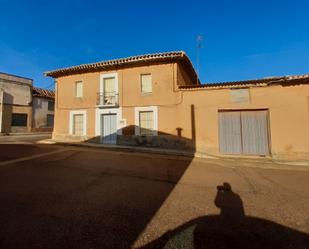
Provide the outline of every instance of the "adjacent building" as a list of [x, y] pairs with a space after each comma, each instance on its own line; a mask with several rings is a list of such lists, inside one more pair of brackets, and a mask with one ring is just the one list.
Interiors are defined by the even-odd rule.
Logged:
[[54, 140], [77, 141], [91, 141], [99, 143], [145, 146], [185, 150], [193, 153], [197, 152], [211, 155], [264, 156], [286, 159], [309, 158], [309, 75], [289, 76], [243, 81], [201, 84], [190, 60], [185, 53], [180, 51], [145, 55], [81, 65], [46, 72], [46, 75], [55, 78], [56, 88], [55, 122], [53, 136]]
[[33, 80], [28, 78], [18, 76], [4, 73], [0, 73], [0, 108], [0, 121], [0, 129], [1, 133], [22, 132], [30, 132], [32, 127], [32, 86]]
[[52, 131], [53, 125], [54, 101], [54, 91], [33, 87], [33, 80], [28, 78], [5, 73], [0, 73], [0, 133], [4, 134], [15, 133], [21, 133], [35, 131]]
[[32, 123], [33, 129], [31, 130], [36, 131], [52, 131], [54, 123], [54, 106], [55, 100], [54, 91], [46, 89], [41, 88], [33, 87], [33, 121]]

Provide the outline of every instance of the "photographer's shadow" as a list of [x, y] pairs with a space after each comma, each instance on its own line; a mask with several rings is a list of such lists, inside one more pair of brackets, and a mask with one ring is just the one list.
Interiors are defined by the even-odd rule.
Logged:
[[281, 249], [279, 248], [290, 249], [294, 248], [304, 249], [309, 248], [309, 235], [298, 231], [264, 219], [254, 217], [246, 216], [245, 213], [242, 200], [238, 194], [234, 193], [229, 183], [225, 183], [217, 188], [217, 194], [215, 198], [215, 204], [220, 210], [220, 215], [213, 215], [201, 217], [190, 221], [172, 231], [169, 231], [156, 240], [142, 248], [196, 248], [194, 249], [207, 248], [224, 249], [229, 248], [242, 249], [246, 248], [255, 249]]

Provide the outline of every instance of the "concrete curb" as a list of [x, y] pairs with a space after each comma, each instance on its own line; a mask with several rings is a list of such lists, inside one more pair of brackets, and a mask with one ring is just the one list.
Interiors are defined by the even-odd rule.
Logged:
[[76, 146], [92, 148], [100, 148], [110, 150], [117, 150], [129, 152], [144, 152], [142, 153], [148, 152], [152, 154], [171, 155], [178, 156], [191, 157], [189, 158], [195, 157], [213, 159], [220, 159], [220, 157], [215, 157], [215, 156], [198, 153], [194, 153], [176, 150], [166, 149], [163, 150], [159, 148], [137, 147], [129, 146], [100, 144], [90, 143], [70, 142], [60, 141], [49, 139], [45, 139], [47, 140], [42, 140], [37, 142], [37, 143], [44, 144], [59, 144], [63, 145]]
[[285, 169], [290, 169], [290, 166], [293, 166], [308, 169], [309, 165], [309, 161], [304, 160], [292, 161], [277, 160], [272, 158], [256, 157], [252, 158], [244, 157], [233, 157], [219, 156], [209, 155], [197, 152], [193, 153], [183, 151], [173, 150], [167, 149], [163, 150], [159, 148], [135, 147], [131, 146], [111, 145], [104, 144], [86, 143], [75, 142], [59, 141], [50, 139], [47, 139], [36, 142], [42, 144], [57, 144], [70, 146], [94, 148], [99, 148], [112, 151], [135, 152], [143, 153], [147, 153], [161, 155], [180, 156], [189, 158], [193, 158], [221, 160], [229, 161], [231, 162], [240, 160], [245, 163], [257, 163], [261, 165], [255, 167], [262, 168], [276, 169], [277, 167], [270, 167], [271, 164], [276, 164], [278, 168]]

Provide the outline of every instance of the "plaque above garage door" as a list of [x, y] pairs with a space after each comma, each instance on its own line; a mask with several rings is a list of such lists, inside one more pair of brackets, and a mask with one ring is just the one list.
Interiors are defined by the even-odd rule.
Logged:
[[269, 155], [269, 140], [268, 117], [268, 110], [244, 110], [240, 111], [238, 110], [236, 111], [219, 111], [219, 139], [220, 153], [225, 154], [232, 154], [255, 155]]

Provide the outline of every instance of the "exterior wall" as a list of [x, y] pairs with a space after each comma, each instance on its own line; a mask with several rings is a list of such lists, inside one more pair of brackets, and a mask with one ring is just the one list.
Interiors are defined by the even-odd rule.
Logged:
[[48, 110], [48, 102], [55, 102], [53, 101], [55, 100], [46, 98], [40, 97], [33, 97], [33, 123], [32, 123], [34, 131], [35, 130], [52, 130], [52, 127], [48, 127], [47, 124], [47, 115], [49, 114], [54, 115], [54, 111], [52, 111]]
[[[214, 89], [178, 90], [177, 85], [193, 84], [182, 68], [175, 64], [155, 65], [122, 69], [115, 71], [96, 72], [57, 78], [55, 114], [55, 122], [53, 138], [61, 140], [89, 140], [97, 141], [98, 132], [96, 128], [100, 108], [96, 107], [96, 100], [100, 87], [100, 73], [117, 73], [119, 90], [119, 108], [105, 109], [112, 112], [117, 109], [123, 122], [122, 136], [119, 132], [118, 143], [141, 146], [153, 146], [163, 148], [183, 149], [213, 155], [219, 155], [218, 124], [218, 110], [268, 109], [270, 118], [269, 126], [271, 139], [270, 144], [272, 157], [283, 159], [309, 158], [309, 110], [308, 105], [309, 85], [254, 87], [249, 89], [249, 98], [238, 101], [233, 97], [231, 89]], [[146, 107], [155, 106], [158, 110], [158, 136], [146, 137], [134, 136], [135, 125], [135, 107]], [[75, 110], [87, 111], [87, 136], [78, 137], [69, 135], [69, 120], [70, 112]], [[140, 74], [152, 73], [153, 93], [148, 95], [142, 95], [140, 89]], [[74, 97], [74, 82], [83, 80], [83, 98], [79, 99]]]
[[183, 116], [179, 118], [179, 123], [183, 125], [184, 135], [189, 136], [186, 131], [190, 130], [190, 124], [186, 121], [184, 117], [190, 117], [187, 107], [193, 104], [195, 107], [196, 145], [197, 151], [217, 155], [219, 155], [218, 126], [218, 110], [265, 109], [269, 110], [270, 147], [271, 151], [271, 155], [275, 158], [287, 159], [304, 158], [309, 158], [309, 111], [308, 107], [309, 85], [298, 85], [296, 86], [284, 86], [254, 87], [250, 89], [250, 100], [246, 103], [233, 103], [231, 99], [231, 89], [203, 90], [193, 90], [184, 92], [184, 100], [182, 104], [179, 108], [183, 110]]
[[[32, 107], [30, 106], [22, 106], [8, 105], [4, 104], [3, 106], [2, 123], [2, 133], [21, 132], [29, 132], [31, 131], [32, 113]], [[27, 114], [27, 127], [25, 127], [11, 126], [12, 118], [12, 113], [16, 113]]]
[[[54, 138], [71, 138], [69, 135], [69, 126], [63, 124], [69, 124], [69, 113], [73, 110], [87, 110], [87, 114], [88, 118], [87, 127], [87, 139], [95, 136], [95, 119], [97, 94], [100, 90], [100, 74], [118, 73], [119, 101], [119, 106], [122, 108], [123, 116], [127, 121], [127, 125], [134, 125], [134, 106], [166, 105], [171, 107], [177, 103], [181, 102], [181, 93], [176, 90], [177, 64], [160, 64], [162, 65], [143, 66], [139, 67], [122, 69], [115, 71], [110, 71], [98, 72], [62, 77], [58, 78], [56, 82], [56, 96], [55, 113]], [[152, 73], [153, 93], [149, 95], [142, 95], [140, 89], [140, 74], [145, 74]], [[74, 98], [74, 82], [83, 80], [83, 98]], [[133, 113], [133, 116], [127, 116], [126, 113]]]
[[17, 105], [30, 105], [32, 101], [32, 80], [31, 82], [27, 81], [25, 82], [21, 79], [18, 77], [13, 76], [9, 76], [3, 77], [5, 76], [0, 74], [0, 89], [2, 89], [4, 93], [3, 100], [4, 104]]

